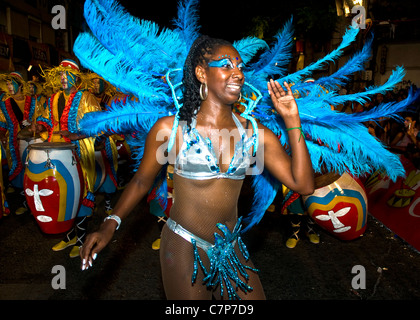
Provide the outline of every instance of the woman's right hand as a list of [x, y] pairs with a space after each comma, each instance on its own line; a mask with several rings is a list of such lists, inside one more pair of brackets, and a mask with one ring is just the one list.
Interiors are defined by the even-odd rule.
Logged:
[[80, 248], [79, 254], [81, 258], [82, 262], [81, 270], [85, 270], [92, 266], [93, 262], [96, 258], [98, 253], [110, 242], [116, 229], [115, 221], [111, 220], [106, 220], [108, 221], [103, 222], [99, 230], [96, 232], [87, 235], [86, 239], [84, 243]]
[[[156, 177], [163, 166], [157, 159], [157, 154], [163, 154], [163, 150], [162, 146], [165, 142], [157, 138], [164, 132], [163, 136], [169, 137], [172, 131], [174, 116], [159, 119], [150, 131], [146, 140], [142, 161], [137, 171], [131, 179], [129, 184], [125, 188], [113, 210], [113, 215], [117, 215], [122, 220], [132, 212], [137, 204], [147, 195], [154, 182]], [[101, 225], [98, 231], [88, 235], [79, 252], [82, 262], [82, 271], [90, 267], [98, 254], [111, 240], [115, 231], [118, 226], [118, 222], [113, 219], [107, 219]]]

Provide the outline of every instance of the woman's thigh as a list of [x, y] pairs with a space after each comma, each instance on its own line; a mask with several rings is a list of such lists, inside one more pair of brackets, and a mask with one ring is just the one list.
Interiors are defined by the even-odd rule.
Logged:
[[[167, 299], [193, 299], [197, 300], [201, 299], [210, 300], [213, 294], [216, 299], [220, 299], [220, 285], [214, 290], [210, 289], [203, 283], [204, 275], [199, 265], [197, 265], [197, 280], [192, 284], [192, 277], [194, 270], [194, 260], [193, 245], [189, 242], [174, 233], [167, 226], [166, 225], [162, 231], [160, 253], [162, 276], [163, 283]], [[250, 270], [246, 270], [249, 278], [245, 280], [242, 276], [238, 276], [252, 288], [252, 291], [244, 292], [240, 288], [237, 292], [240, 299], [265, 299], [265, 295], [257, 272]], [[198, 249], [200, 254], [201, 259], [206, 269], [209, 270], [210, 262], [204, 250]], [[241, 262], [249, 267], [254, 268], [253, 262], [245, 261], [236, 244], [237, 254]], [[227, 299], [226, 287], [225, 289], [223, 299]], [[236, 287], [235, 283], [231, 283], [233, 287]]]
[[203, 274], [199, 269], [195, 283], [191, 283], [194, 270], [194, 257], [192, 244], [173, 232], [165, 226], [162, 231], [161, 239], [160, 258], [163, 284], [166, 296], [168, 300], [174, 300], [178, 299], [187, 300], [210, 300], [212, 297], [212, 293], [206, 286], [202, 284]]

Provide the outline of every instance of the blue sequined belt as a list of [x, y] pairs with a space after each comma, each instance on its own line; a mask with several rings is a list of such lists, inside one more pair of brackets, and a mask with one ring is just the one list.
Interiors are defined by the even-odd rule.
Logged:
[[[232, 232], [224, 225], [220, 223], [216, 225], [222, 232], [224, 237], [217, 233], [214, 233], [215, 239], [215, 244], [212, 244], [196, 236], [171, 219], [170, 217], [166, 223], [169, 229], [191, 243], [192, 243], [194, 251], [194, 269], [192, 277], [192, 283], [195, 283], [197, 278], [198, 266], [200, 266], [204, 274], [203, 283], [209, 287], [214, 288], [220, 285], [221, 291], [221, 296], [223, 296], [225, 288], [229, 299], [240, 299], [235, 290], [239, 288], [245, 292], [253, 291], [253, 288], [243, 281], [240, 277], [240, 275], [246, 280], [250, 279], [247, 273], [247, 269], [258, 273], [258, 270], [241, 263], [234, 249], [235, 244], [237, 243], [242, 254], [246, 261], [249, 259], [249, 254], [245, 245], [240, 237], [241, 223], [241, 218], [239, 218], [237, 224]], [[203, 263], [198, 251], [198, 247], [204, 250], [210, 259], [210, 268], [208, 271]], [[232, 281], [237, 286], [233, 286]]]

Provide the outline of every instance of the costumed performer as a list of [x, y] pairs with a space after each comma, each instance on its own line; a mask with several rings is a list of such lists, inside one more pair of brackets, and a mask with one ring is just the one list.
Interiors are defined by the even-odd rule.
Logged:
[[14, 192], [17, 194], [19, 203], [21, 206], [16, 209], [15, 213], [19, 215], [29, 211], [23, 189], [24, 164], [21, 158], [20, 149], [19, 134], [22, 130], [29, 129], [39, 110], [35, 98], [31, 96], [28, 86], [21, 73], [15, 71], [10, 73], [6, 79], [7, 91], [0, 99], [0, 132], [2, 136], [2, 141], [6, 141], [6, 151], [9, 167], [8, 178], [10, 186], [7, 192]]
[[[307, 213], [306, 208], [301, 195], [297, 193], [293, 193], [291, 197], [283, 204], [282, 213], [288, 215], [288, 219], [290, 223], [289, 228], [289, 234], [285, 244], [288, 248], [292, 249], [295, 248], [300, 239], [301, 227], [304, 227], [305, 234], [309, 241], [314, 244], [319, 244], [320, 240], [315, 223]], [[283, 194], [287, 195], [290, 190], [283, 186]]]
[[32, 123], [35, 123], [38, 116], [42, 114], [45, 108], [47, 100], [50, 95], [46, 89], [45, 90], [42, 82], [36, 81], [30, 80], [32, 81], [28, 81], [29, 90], [32, 97], [36, 99], [36, 106], [35, 117], [33, 117], [33, 119]]
[[[43, 114], [37, 118], [35, 130], [48, 142], [71, 142], [77, 146], [77, 153], [80, 161], [85, 183], [84, 192], [84, 196], [76, 218], [74, 227], [68, 233], [65, 238], [53, 247], [54, 251], [62, 250], [72, 245], [73, 247], [70, 253], [71, 258], [78, 256], [79, 252], [79, 248], [82, 244], [86, 235], [87, 221], [87, 217], [92, 214], [94, 206], [94, 198], [93, 189], [96, 176], [95, 167], [94, 138], [84, 136], [76, 132], [79, 121], [88, 113], [102, 110], [95, 97], [88, 90], [78, 88], [86, 88], [86, 84], [78, 65], [74, 60], [66, 59], [61, 62], [59, 66], [49, 70], [46, 80], [51, 81], [60, 81], [62, 89], [52, 95], [49, 99]], [[56, 84], [48, 84], [52, 88], [56, 87]]]
[[[7, 174], [8, 170], [7, 156], [5, 151], [5, 147], [3, 146], [7, 146], [6, 135], [2, 135], [0, 138], [0, 162], [1, 166], [0, 173], [0, 198], [1, 196], [0, 205], [0, 218], [4, 216], [8, 216], [10, 213], [10, 209], [9, 209], [5, 194], [5, 188], [8, 184]], [[0, 84], [0, 97], [2, 97], [5, 92], [6, 88], [3, 88]], [[0, 74], [0, 83], [4, 81], [7, 76], [6, 74]]]
[[[302, 194], [313, 193], [313, 173], [305, 140], [301, 138], [299, 113], [290, 88], [285, 82], [286, 92], [277, 82], [271, 81], [267, 85], [273, 104], [289, 129], [292, 153], [290, 158], [273, 133], [261, 125], [257, 128], [265, 134], [245, 132], [246, 119], [233, 113], [232, 106], [240, 97], [245, 80], [243, 72], [244, 65], [238, 52], [230, 43], [202, 36], [193, 43], [184, 67], [184, 103], [179, 112], [179, 121], [185, 122], [184, 127], [175, 127], [177, 139], [183, 143], [175, 145], [176, 159], [174, 165], [174, 187], [176, 191], [176, 200], [170, 211], [170, 217], [162, 231], [160, 252], [163, 282], [167, 299], [211, 299], [212, 294], [227, 294], [229, 298], [237, 297], [255, 299], [265, 298], [261, 283], [254, 267], [239, 236], [241, 226], [238, 220], [237, 203], [244, 178], [250, 164], [251, 153], [257, 139], [263, 153], [264, 165], [277, 179]], [[114, 208], [114, 216], [103, 223], [99, 231], [90, 235], [81, 250], [81, 256], [85, 263], [91, 263], [94, 257], [111, 239], [118, 225], [115, 220], [124, 219], [148, 192], [162, 167], [156, 157], [165, 141], [159, 141], [158, 134], [164, 132], [170, 138], [175, 116], [159, 119], [148, 136], [142, 161], [138, 170]], [[238, 143], [221, 142], [223, 130], [228, 130]], [[217, 250], [227, 250], [231, 252], [225, 256]], [[241, 274], [231, 275], [238, 269], [242, 270]], [[221, 270], [212, 270], [216, 264]], [[210, 277], [212, 272], [216, 273], [215, 278]], [[223, 248], [217, 247], [222, 243]]]

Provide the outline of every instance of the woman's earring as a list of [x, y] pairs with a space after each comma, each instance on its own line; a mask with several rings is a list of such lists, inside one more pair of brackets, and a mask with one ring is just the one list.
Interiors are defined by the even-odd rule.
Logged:
[[[206, 83], [201, 83], [199, 91], [200, 97], [202, 101], [203, 99], [203, 101], [207, 99], [208, 93], [208, 88]], [[203, 91], [203, 84], [204, 86], [204, 94]]]
[[240, 102], [242, 100], [242, 96], [240, 91], [239, 97], [237, 101]]

